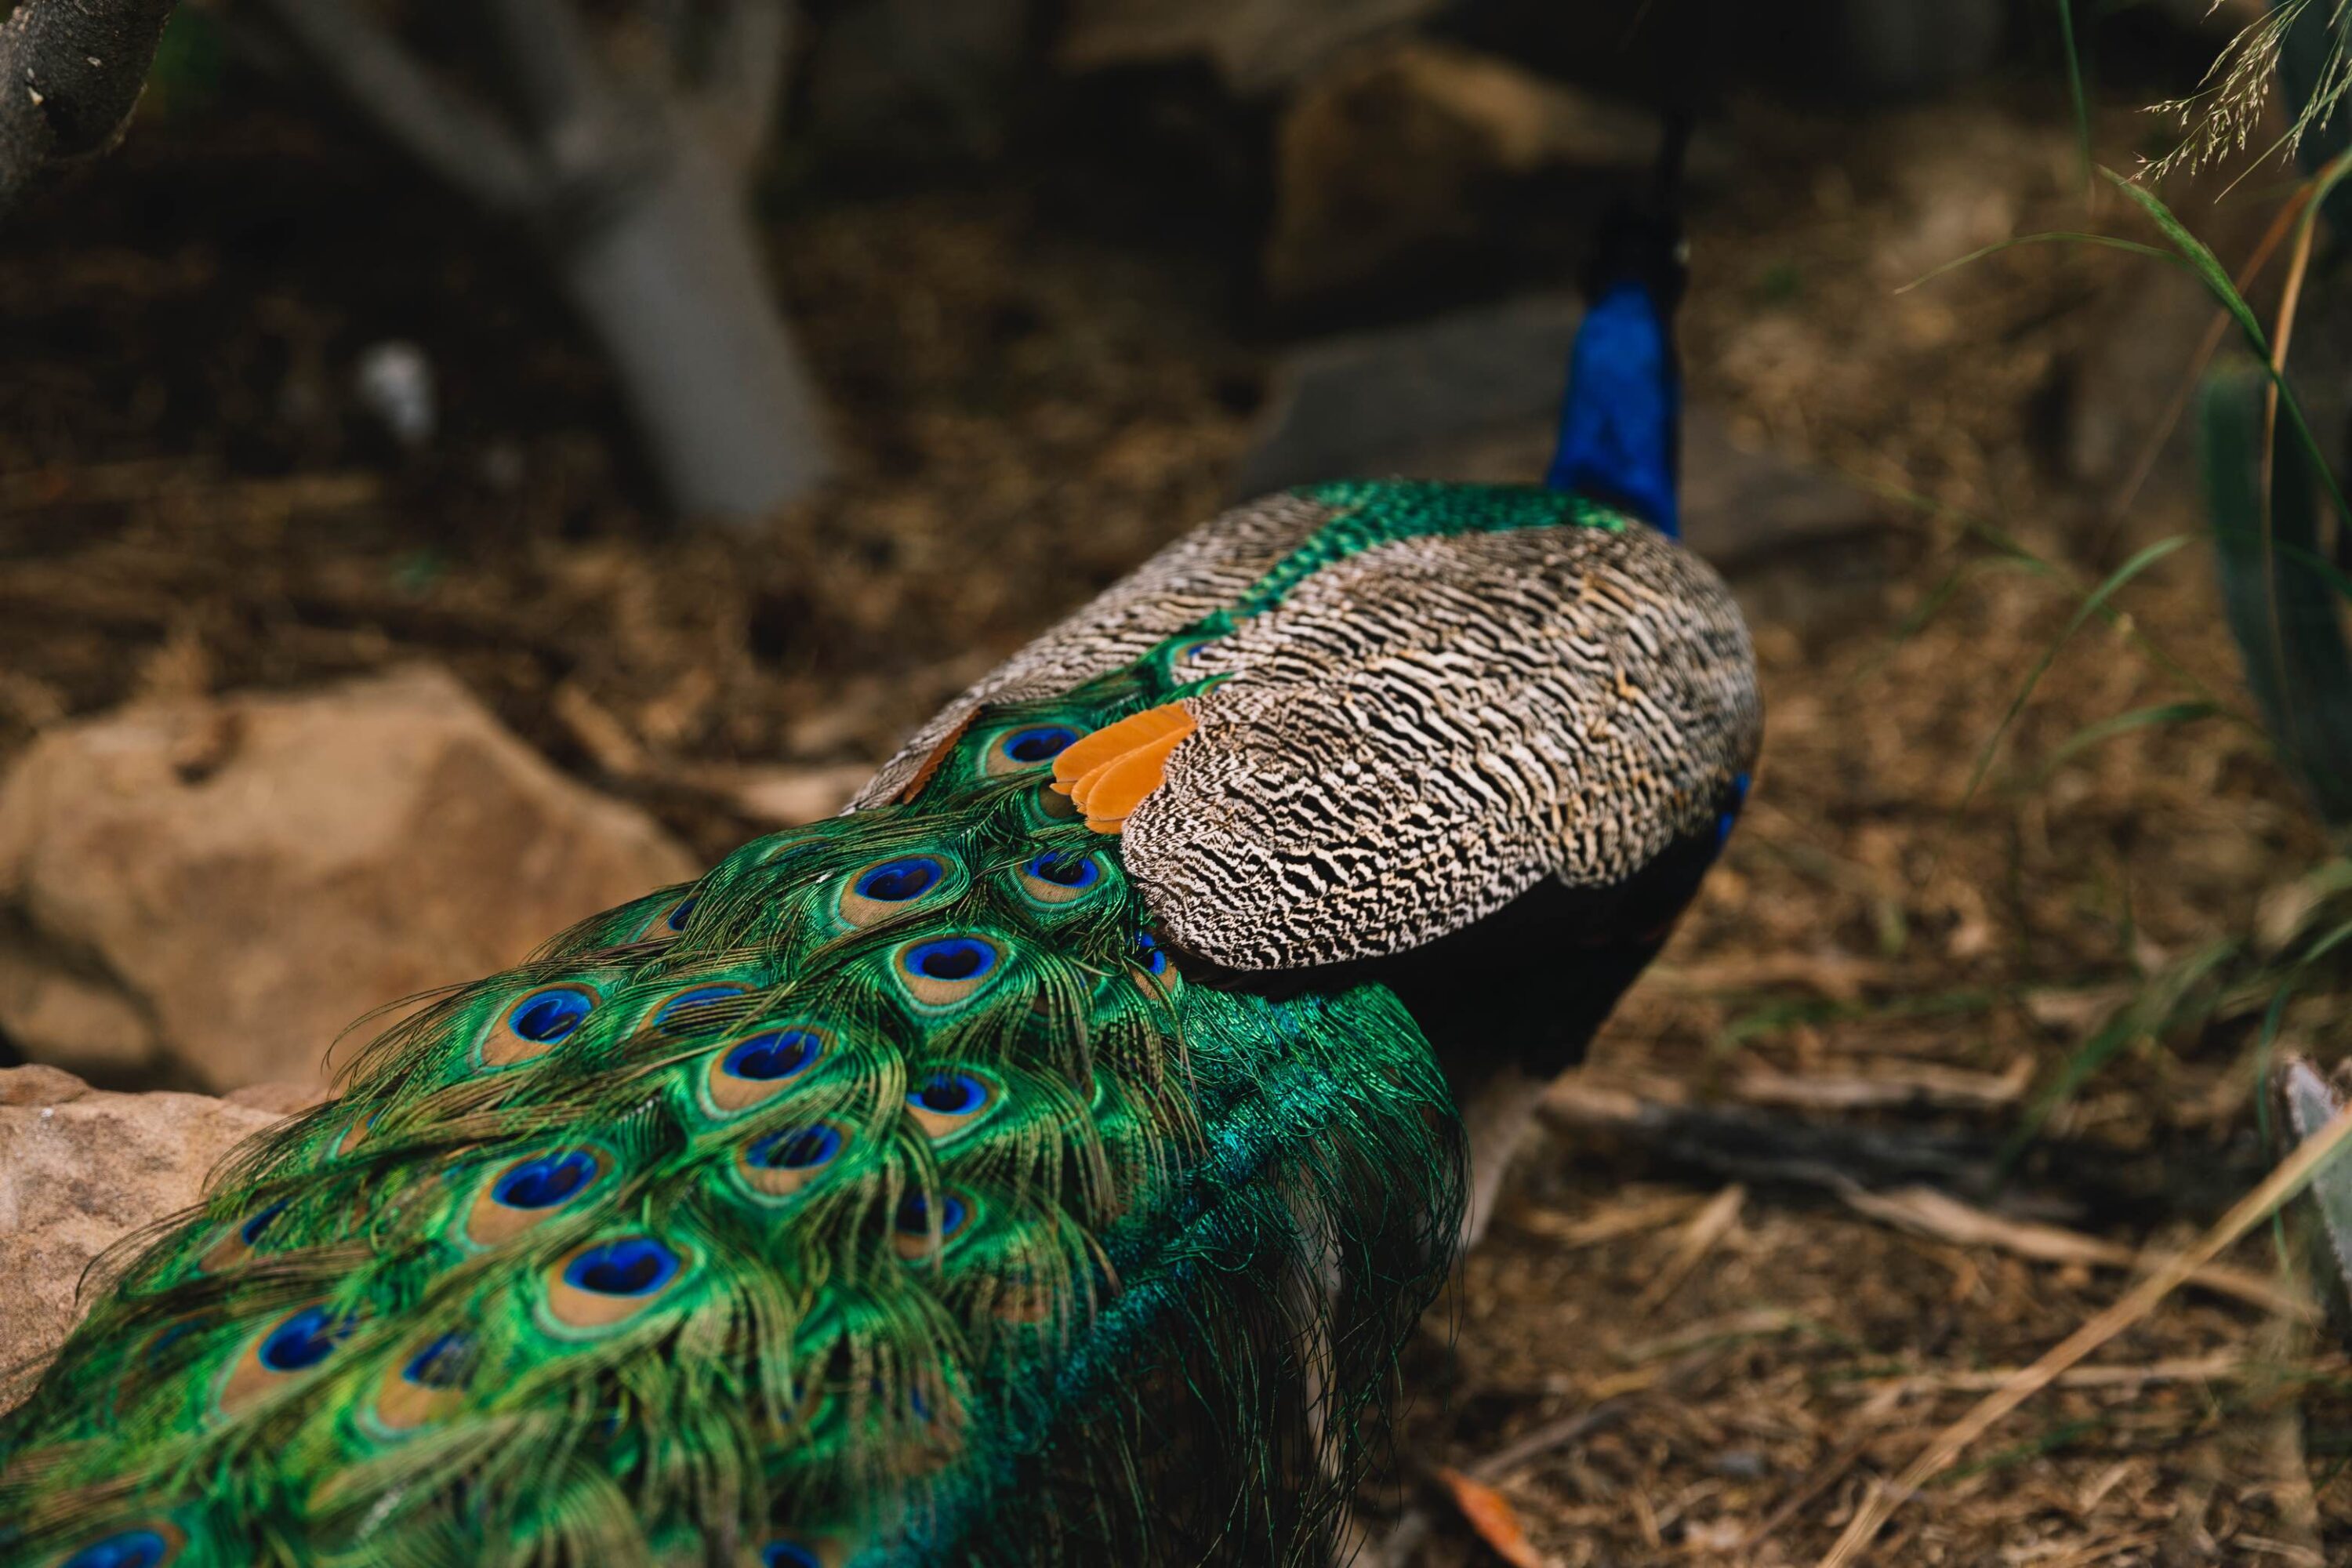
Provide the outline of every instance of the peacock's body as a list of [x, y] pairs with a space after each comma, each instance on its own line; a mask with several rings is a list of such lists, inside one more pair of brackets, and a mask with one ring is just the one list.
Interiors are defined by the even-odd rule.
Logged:
[[26, 1405], [0, 1424], [0, 1561], [68, 1568], [328, 1564], [738, 1565], [1310, 1563], [1328, 1553], [1411, 1325], [1449, 1268], [1462, 1224], [1465, 1142], [1509, 1127], [1527, 1085], [1570, 1061], [1695, 888], [1743, 794], [1759, 723], [1745, 632], [1718, 579], [1662, 532], [1573, 493], [1393, 482], [1316, 488], [1238, 509], [1184, 539], [980, 683], [910, 742], [842, 817], [749, 844], [699, 879], [584, 922], [520, 969], [454, 994], [375, 1043], [350, 1068], [339, 1100], [273, 1133], [110, 1288]]

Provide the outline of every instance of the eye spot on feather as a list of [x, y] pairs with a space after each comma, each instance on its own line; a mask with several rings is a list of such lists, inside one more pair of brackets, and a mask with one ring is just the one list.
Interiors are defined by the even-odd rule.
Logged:
[[738, 1166], [745, 1181], [756, 1191], [768, 1196], [791, 1196], [820, 1178], [839, 1159], [846, 1145], [845, 1134], [833, 1125], [820, 1122], [780, 1130], [753, 1139], [742, 1149]]
[[1001, 952], [993, 942], [976, 936], [958, 935], [914, 942], [900, 950], [897, 967], [902, 983], [914, 1000], [926, 1007], [941, 1008], [954, 1005], [978, 992], [1001, 966]]
[[677, 1251], [650, 1236], [635, 1235], [581, 1245], [550, 1268], [546, 1283], [548, 1314], [560, 1328], [583, 1331], [614, 1327], [646, 1310], [678, 1283], [685, 1270], [685, 1259]]
[[910, 1089], [906, 1100], [910, 1116], [934, 1142], [950, 1138], [974, 1123], [993, 1108], [1002, 1093], [991, 1081], [970, 1072], [940, 1070]]
[[185, 1537], [175, 1526], [156, 1522], [117, 1531], [58, 1560], [58, 1568], [166, 1568], [185, 1546]]
[[650, 1019], [653, 1029], [667, 1035], [684, 1035], [711, 1026], [724, 1016], [725, 1006], [746, 994], [750, 988], [742, 984], [723, 982], [696, 985], [673, 994], [658, 1005]]
[[1022, 890], [1032, 901], [1050, 906], [1066, 904], [1080, 899], [1105, 881], [1102, 869], [1095, 856], [1051, 850], [1034, 858], [1020, 868], [1019, 880]]
[[548, 1209], [563, 1204], [584, 1189], [598, 1174], [597, 1161], [583, 1152], [575, 1151], [532, 1159], [509, 1168], [492, 1186], [492, 1200], [509, 1207], [530, 1210]]
[[322, 1306], [312, 1306], [291, 1312], [253, 1339], [228, 1369], [220, 1388], [218, 1401], [222, 1413], [232, 1415], [327, 1362], [355, 1325], [351, 1318], [334, 1314]]
[[861, 929], [899, 913], [911, 903], [938, 889], [948, 879], [949, 865], [941, 858], [927, 855], [902, 856], [870, 866], [853, 875], [840, 898], [840, 916], [848, 926]]
[[1142, 982], [1146, 990], [1160, 994], [1172, 994], [1179, 986], [1181, 976], [1173, 965], [1164, 946], [1148, 931], [1138, 931], [1134, 941], [1137, 965], [1147, 979]]
[[488, 1066], [505, 1067], [541, 1057], [574, 1033], [597, 1005], [596, 995], [583, 985], [565, 984], [537, 988], [516, 1000], [487, 1031], [478, 1048], [480, 1059]]
[[259, 1363], [269, 1371], [285, 1373], [305, 1371], [324, 1362], [348, 1330], [348, 1322], [334, 1317], [321, 1307], [299, 1311], [273, 1329], [262, 1341], [258, 1353]]
[[635, 941], [665, 941], [682, 933], [698, 902], [698, 896], [688, 892], [650, 917], [635, 933]]
[[803, 1026], [763, 1029], [714, 1054], [705, 1075], [704, 1091], [710, 1107], [718, 1114], [731, 1115], [764, 1101], [802, 1077], [829, 1052], [832, 1037], [824, 1031]]
[[459, 1404], [472, 1368], [475, 1349], [468, 1335], [446, 1331], [407, 1353], [380, 1386], [372, 1410], [377, 1426], [390, 1432], [403, 1432], [421, 1426], [446, 1415]]
[[[932, 1220], [933, 1200], [925, 1194], [911, 1194], [900, 1201], [893, 1219], [893, 1246], [899, 1258], [918, 1261], [932, 1254], [935, 1245]], [[944, 1248], [967, 1228], [971, 1215], [970, 1204], [956, 1195], [948, 1194], [938, 1197], [936, 1246]]]
[[336, 1144], [334, 1153], [338, 1158], [348, 1153], [358, 1145], [364, 1136], [375, 1125], [381, 1111], [368, 1113], [354, 1119]]
[[599, 1150], [577, 1148], [536, 1153], [514, 1161], [491, 1176], [469, 1205], [463, 1226], [464, 1238], [479, 1248], [501, 1246], [581, 1198], [612, 1167], [612, 1156]]
[[760, 1568], [826, 1568], [822, 1560], [814, 1550], [794, 1540], [780, 1539], [768, 1542], [760, 1550]]
[[658, 1291], [675, 1277], [680, 1263], [675, 1252], [649, 1237], [636, 1237], [604, 1244], [575, 1256], [564, 1268], [563, 1279], [571, 1286], [595, 1295], [625, 1298], [644, 1297]]
[[990, 776], [1007, 776], [1050, 762], [1081, 738], [1077, 731], [1064, 724], [1025, 726], [1010, 731], [998, 738], [987, 750], [982, 770]]
[[279, 1199], [232, 1226], [202, 1255], [196, 1266], [201, 1273], [216, 1274], [238, 1266], [251, 1257], [270, 1226], [289, 1205], [291, 1199]]

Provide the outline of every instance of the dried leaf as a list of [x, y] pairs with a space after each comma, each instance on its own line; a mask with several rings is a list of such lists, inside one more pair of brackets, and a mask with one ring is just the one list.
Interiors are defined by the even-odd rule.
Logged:
[[1442, 1468], [1436, 1472], [1462, 1515], [1478, 1535], [1498, 1555], [1516, 1568], [1549, 1568], [1545, 1560], [1528, 1539], [1513, 1506], [1500, 1491], [1450, 1468]]

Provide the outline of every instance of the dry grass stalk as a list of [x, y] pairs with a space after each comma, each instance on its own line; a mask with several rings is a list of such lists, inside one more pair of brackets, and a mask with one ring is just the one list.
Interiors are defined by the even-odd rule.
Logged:
[[2166, 1263], [2118, 1302], [2105, 1310], [1935, 1437], [1894, 1483], [1874, 1488], [1819, 1567], [1844, 1568], [1857, 1560], [1900, 1505], [1992, 1427], [2103, 1344], [2142, 1321], [2170, 1293], [2296, 1194], [2352, 1135], [2352, 1108], [2347, 1108], [2318, 1132], [2305, 1141], [2269, 1176], [2202, 1236], [2195, 1246]]
[[[2050, 1225], [2011, 1219], [1972, 1206], [1928, 1186], [1912, 1186], [1888, 1193], [1872, 1193], [1849, 1184], [1840, 1194], [1857, 1212], [1906, 1230], [1965, 1247], [1988, 1247], [2042, 1262], [2153, 1271], [2165, 1267], [2166, 1258]], [[2303, 1321], [2315, 1321], [2318, 1310], [2306, 1295], [2243, 1270], [2216, 1265], [2195, 1268], [2185, 1282], [2252, 1304], [2275, 1315]]]

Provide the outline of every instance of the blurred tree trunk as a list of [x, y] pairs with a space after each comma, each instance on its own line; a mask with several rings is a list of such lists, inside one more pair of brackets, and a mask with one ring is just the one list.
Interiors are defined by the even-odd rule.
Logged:
[[0, 216], [4, 216], [26, 189], [52, 167], [99, 155], [113, 146], [139, 98], [174, 0], [19, 0], [12, 8], [0, 2]]
[[658, 60], [625, 74], [598, 47], [571, 0], [461, 0], [480, 40], [497, 102], [484, 106], [424, 61], [364, 0], [256, 0], [338, 95], [438, 177], [489, 215], [528, 232], [608, 356], [669, 504], [679, 513], [752, 521], [810, 492], [832, 469], [819, 402], [766, 276], [758, 236], [746, 213], [745, 184], [774, 118], [792, 24], [788, 0], [646, 0], [639, 10]]

